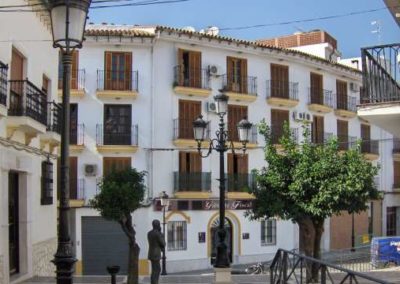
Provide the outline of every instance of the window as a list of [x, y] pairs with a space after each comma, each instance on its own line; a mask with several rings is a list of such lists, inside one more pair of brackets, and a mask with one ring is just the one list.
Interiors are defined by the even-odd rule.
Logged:
[[44, 205], [48, 205], [53, 204], [53, 164], [49, 161], [43, 161], [42, 164], [42, 168], [41, 189], [42, 187], [41, 194], [41, 204]]
[[337, 95], [336, 93], [337, 105], [337, 109], [347, 110], [348, 108], [347, 104], [348, 106], [347, 100], [348, 102], [347, 91], [347, 82], [336, 80], [336, 89]]
[[70, 104], [70, 145], [77, 145], [78, 143], [78, 104]]
[[279, 139], [283, 136], [284, 130], [284, 126], [285, 120], [288, 124], [289, 122], [289, 111], [283, 110], [272, 109], [271, 112], [271, 128], [272, 140], [273, 144], [279, 144]]
[[396, 236], [397, 234], [396, 227], [397, 211], [397, 207], [387, 207], [387, 213], [386, 217], [387, 221], [387, 228], [386, 235], [389, 236]]
[[201, 191], [203, 187], [202, 184], [203, 181], [202, 176], [202, 160], [200, 156], [197, 152], [187, 152], [179, 151], [179, 171], [178, 175], [177, 184], [175, 184], [175, 188], [179, 191]]
[[310, 103], [313, 104], [318, 104], [322, 105], [324, 104], [323, 91], [323, 76], [319, 74], [314, 73], [310, 73]]
[[227, 188], [228, 192], [243, 192], [251, 185], [250, 180], [250, 176], [248, 173], [248, 154], [238, 154], [228, 153], [228, 167]]
[[201, 113], [201, 102], [199, 101], [179, 100], [179, 118], [177, 121], [177, 125], [175, 125], [175, 129], [178, 133], [174, 134], [175, 138], [184, 139], [194, 139], [193, 128], [193, 121], [198, 118]]
[[105, 84], [104, 86], [105, 90], [132, 90], [132, 53], [128, 52], [105, 52], [105, 72], [104, 76]]
[[104, 126], [103, 141], [104, 145], [131, 145], [132, 143], [131, 137], [132, 123], [132, 116], [131, 105], [104, 105]]
[[394, 172], [393, 179], [394, 177], [393, 184], [393, 189], [395, 189], [400, 188], [400, 161], [394, 161], [393, 164], [393, 174]]
[[201, 58], [201, 52], [184, 50], [180, 49], [178, 51], [178, 65], [176, 70], [178, 77], [176, 83], [180, 86], [190, 87], [197, 88], [202, 88]]
[[247, 84], [247, 60], [241, 58], [227, 57], [227, 91], [242, 93], [248, 93]]
[[104, 157], [103, 160], [103, 176], [107, 176], [109, 174], [114, 171], [120, 171], [131, 167], [131, 158], [129, 157]]
[[261, 245], [265, 246], [268, 245], [275, 245], [276, 243], [276, 219], [269, 219], [261, 221]]
[[289, 98], [289, 67], [284, 65], [272, 64], [271, 65], [271, 97]]
[[[77, 89], [81, 86], [78, 86], [78, 82], [79, 78], [78, 79], [79, 70], [78, 72], [79, 64], [79, 51], [75, 49], [72, 53], [71, 77], [71, 89]], [[62, 54], [60, 51], [59, 58], [59, 65], [58, 69], [59, 73], [58, 82], [58, 88], [62, 90], [63, 73]]]
[[69, 172], [70, 195], [70, 199], [77, 200], [79, 195], [78, 178], [78, 157], [69, 157], [69, 165], [70, 163]]
[[243, 118], [248, 116], [248, 110], [247, 106], [232, 105], [228, 105], [228, 139], [234, 141], [239, 141], [239, 138], [237, 129], [237, 125]]
[[349, 143], [348, 132], [348, 121], [341, 120], [337, 120], [337, 132], [339, 147], [340, 150], [348, 150]]
[[172, 221], [168, 222], [168, 250], [170, 251], [185, 250], [187, 249], [187, 225], [186, 221]]
[[314, 115], [313, 119], [312, 128], [312, 143], [319, 144], [323, 144], [324, 142], [324, 117], [322, 116], [318, 116]]

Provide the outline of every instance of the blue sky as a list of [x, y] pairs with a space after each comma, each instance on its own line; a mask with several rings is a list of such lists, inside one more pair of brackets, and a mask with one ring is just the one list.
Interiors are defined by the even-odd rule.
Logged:
[[[228, 28], [262, 24], [267, 24], [322, 17], [381, 8], [385, 7], [383, 0], [284, 0], [275, 1], [271, 0], [188, 0], [190, 1], [172, 4], [100, 9], [91, 9], [89, 16], [90, 22], [99, 23], [103, 22], [119, 24], [162, 25], [177, 27], [192, 26], [198, 30], [210, 26], [216, 26], [220, 28]], [[308, 22], [302, 22], [294, 24], [279, 25], [241, 30], [222, 30], [221, 34], [243, 39], [253, 39], [268, 38], [290, 34], [300, 30], [305, 31], [316, 29], [323, 29], [327, 31], [338, 40], [338, 46], [344, 57], [351, 57], [360, 56], [360, 47], [379, 44], [378, 35], [370, 32], [376, 28], [370, 24], [378, 19], [381, 23], [381, 43], [392, 43], [400, 41], [400, 29], [387, 9], [358, 15]]]

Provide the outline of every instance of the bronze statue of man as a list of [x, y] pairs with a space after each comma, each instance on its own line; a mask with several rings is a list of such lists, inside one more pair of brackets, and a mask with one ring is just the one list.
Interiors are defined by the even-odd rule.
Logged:
[[161, 231], [160, 221], [156, 219], [152, 221], [152, 225], [153, 229], [148, 232], [148, 244], [149, 242], [148, 258], [151, 262], [151, 284], [158, 284], [161, 270], [160, 262], [161, 256], [161, 252], [165, 250], [165, 242], [164, 237]]

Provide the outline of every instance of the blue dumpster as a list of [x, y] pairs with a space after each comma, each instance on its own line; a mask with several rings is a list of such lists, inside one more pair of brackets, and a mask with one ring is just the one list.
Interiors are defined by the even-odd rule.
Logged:
[[400, 236], [394, 236], [392, 237], [374, 237], [371, 242], [371, 261], [373, 266], [379, 268], [384, 267], [392, 263], [398, 265], [400, 264]]

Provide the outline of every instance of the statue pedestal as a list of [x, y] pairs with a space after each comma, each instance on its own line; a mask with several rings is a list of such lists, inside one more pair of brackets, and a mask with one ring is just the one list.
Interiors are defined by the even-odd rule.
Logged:
[[214, 268], [215, 274], [214, 284], [233, 284], [231, 277], [231, 268]]

